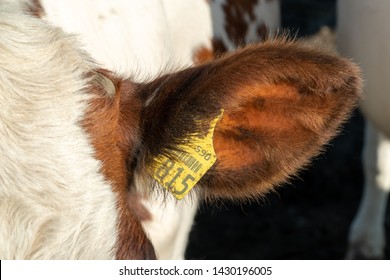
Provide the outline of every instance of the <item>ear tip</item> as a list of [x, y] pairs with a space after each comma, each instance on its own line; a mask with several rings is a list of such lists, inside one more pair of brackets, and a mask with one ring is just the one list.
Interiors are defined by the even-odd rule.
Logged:
[[326, 92], [331, 91], [335, 93], [342, 94], [350, 97], [352, 102], [356, 102], [362, 95], [363, 84], [362, 73], [360, 67], [356, 63], [349, 59], [345, 58], [333, 53], [329, 53], [313, 49], [314, 55], [310, 64], [314, 64], [313, 71], [311, 77], [320, 87], [321, 92], [321, 88]]
[[363, 81], [362, 74], [361, 70], [357, 64], [350, 60], [345, 58], [338, 57], [338, 61], [339, 67], [335, 69], [333, 75], [337, 81], [333, 86], [335, 92], [343, 95], [350, 101], [352, 109], [356, 107], [359, 99], [362, 97], [363, 85]]
[[340, 56], [334, 52], [319, 49], [300, 40], [284, 36], [277, 36], [262, 43], [254, 44], [244, 48], [239, 51], [239, 56], [246, 61], [246, 67], [271, 83], [276, 83], [286, 81], [297, 81], [304, 87], [306, 86], [314, 90], [325, 91], [330, 87], [336, 88], [343, 87], [347, 85], [355, 89], [354, 93], [359, 96], [362, 90], [362, 74], [358, 65], [351, 60]]

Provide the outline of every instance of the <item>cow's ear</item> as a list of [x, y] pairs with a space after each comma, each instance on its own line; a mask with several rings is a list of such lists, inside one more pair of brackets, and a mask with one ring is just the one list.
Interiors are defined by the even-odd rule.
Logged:
[[360, 70], [348, 60], [309, 49], [294, 42], [272, 41], [261, 45], [253, 45], [204, 65], [162, 77], [151, 83], [144, 85], [139, 93], [144, 103], [143, 116], [143, 142], [138, 161], [138, 172], [149, 174], [180, 198], [195, 184], [195, 190], [206, 198], [227, 198], [242, 199], [255, 197], [264, 193], [287, 179], [308, 163], [336, 133], [355, 106], [361, 90]]

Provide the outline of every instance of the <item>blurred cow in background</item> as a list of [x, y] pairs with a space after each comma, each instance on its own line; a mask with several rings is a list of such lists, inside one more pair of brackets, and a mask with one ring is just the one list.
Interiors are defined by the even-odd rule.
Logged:
[[372, 259], [383, 258], [386, 242], [384, 224], [388, 194], [390, 190], [390, 65], [390, 1], [384, 0], [339, 0], [337, 9], [338, 15], [337, 21], [338, 27], [338, 46], [341, 53], [354, 59], [362, 68], [365, 82], [364, 97], [361, 103], [361, 108], [367, 120], [365, 134], [365, 146], [363, 156], [365, 177], [364, 194], [358, 212], [351, 226], [349, 238], [349, 250], [346, 258], [367, 258]]

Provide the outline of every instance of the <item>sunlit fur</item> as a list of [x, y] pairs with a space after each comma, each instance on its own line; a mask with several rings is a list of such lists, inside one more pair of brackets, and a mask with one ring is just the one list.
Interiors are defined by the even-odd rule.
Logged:
[[[258, 45], [252, 45], [204, 65], [188, 69], [173, 75], [168, 75], [146, 85], [144, 92], [152, 92], [158, 86], [159, 92], [144, 110], [144, 118], [146, 133], [139, 158], [140, 166], [147, 165], [159, 154], [165, 154], [184, 140], [189, 133], [201, 133], [220, 108], [224, 108], [224, 115], [215, 128], [214, 139], [214, 146], [217, 156], [217, 164], [199, 181], [198, 192], [208, 198], [221, 198], [243, 199], [257, 197], [293, 174], [321, 151], [321, 147], [338, 131], [339, 124], [345, 120], [353, 108], [361, 86], [358, 68], [349, 61], [305, 47], [298, 43], [283, 38], [274, 40]], [[159, 136], [159, 142], [155, 143], [155, 138]]]
[[138, 83], [98, 67], [78, 46], [75, 40], [41, 20], [23, 14], [13, 5], [0, 4], [0, 103], [1, 107], [0, 146], [2, 153], [0, 160], [0, 222], [0, 258], [16, 258], [105, 258], [149, 259], [157, 256], [140, 223], [139, 204], [131, 202], [128, 195], [151, 194], [156, 184], [146, 170], [159, 154], [166, 154], [193, 134], [204, 135], [208, 130], [210, 121], [224, 109], [224, 115], [215, 127], [214, 142], [217, 162], [195, 187], [194, 196], [211, 201], [223, 198], [238, 200], [253, 199], [266, 193], [276, 185], [286, 180], [316, 155], [335, 133], [354, 107], [360, 95], [361, 82], [358, 68], [348, 60], [306, 48], [299, 43], [283, 39], [252, 45], [205, 64], [162, 76], [150, 82]]
[[77, 44], [73, 37], [66, 36], [59, 30], [49, 27], [39, 20], [20, 15], [14, 12], [14, 6], [0, 3], [0, 151], [0, 259], [67, 259], [109, 259], [115, 257], [117, 244], [116, 227], [118, 212], [116, 205], [116, 198], [110, 185], [99, 171], [101, 163], [93, 157], [94, 152], [87, 135], [80, 125], [90, 98], [85, 89], [87, 80], [82, 77], [96, 67], [87, 56], [76, 48]]
[[[193, 52], [202, 47], [209, 51], [211, 47], [212, 28], [210, 6], [205, 0], [164, 0], [69, 0], [65, 1], [35, 0], [35, 10], [43, 10], [41, 17], [52, 24], [59, 27], [68, 32], [77, 34], [82, 46], [100, 65], [123, 75], [131, 74], [134, 79], [140, 81], [152, 80], [157, 77], [192, 64]], [[180, 237], [188, 235], [198, 204], [193, 200], [180, 206], [173, 200], [166, 201], [163, 197], [156, 197], [152, 199], [145, 197], [141, 201], [148, 210], [152, 219], [145, 221], [144, 226], [155, 247], [159, 258], [166, 259], [183, 259], [188, 238]]]

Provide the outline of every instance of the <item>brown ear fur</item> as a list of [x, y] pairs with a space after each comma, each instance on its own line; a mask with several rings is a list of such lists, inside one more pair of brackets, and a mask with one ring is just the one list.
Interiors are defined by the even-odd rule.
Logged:
[[306, 48], [299, 43], [282, 40], [273, 40], [262, 44], [250, 46], [212, 62], [174, 74], [165, 76], [145, 86], [139, 94], [145, 105], [143, 113], [143, 128], [144, 142], [140, 154], [138, 166], [142, 168], [149, 165], [158, 154], [169, 154], [169, 149], [174, 149], [186, 139], [186, 135], [195, 133], [204, 134], [209, 122], [224, 108], [224, 115], [217, 125], [214, 134], [214, 147], [217, 157], [217, 162], [198, 183], [197, 189], [205, 198], [222, 197], [240, 199], [255, 197], [268, 191], [271, 187], [284, 181], [308, 163], [311, 158], [319, 153], [324, 144], [333, 136], [355, 106], [361, 90], [360, 70], [348, 60]]
[[[117, 223], [118, 235], [116, 257], [118, 259], [156, 259], [154, 248], [142, 228], [139, 207], [135, 200], [130, 200], [128, 192], [128, 177], [131, 178], [131, 170], [127, 168], [128, 161], [132, 156], [138, 145], [139, 139], [139, 118], [142, 104], [132, 94], [135, 90], [133, 85], [127, 81], [123, 81], [107, 71], [100, 69], [88, 74], [91, 81], [88, 90], [94, 96], [91, 100], [83, 122], [83, 126], [88, 133], [95, 152], [95, 157], [101, 161], [101, 171], [107, 180], [111, 183], [113, 190], [117, 195], [117, 205], [120, 216]], [[111, 83], [105, 83], [106, 79]]]

